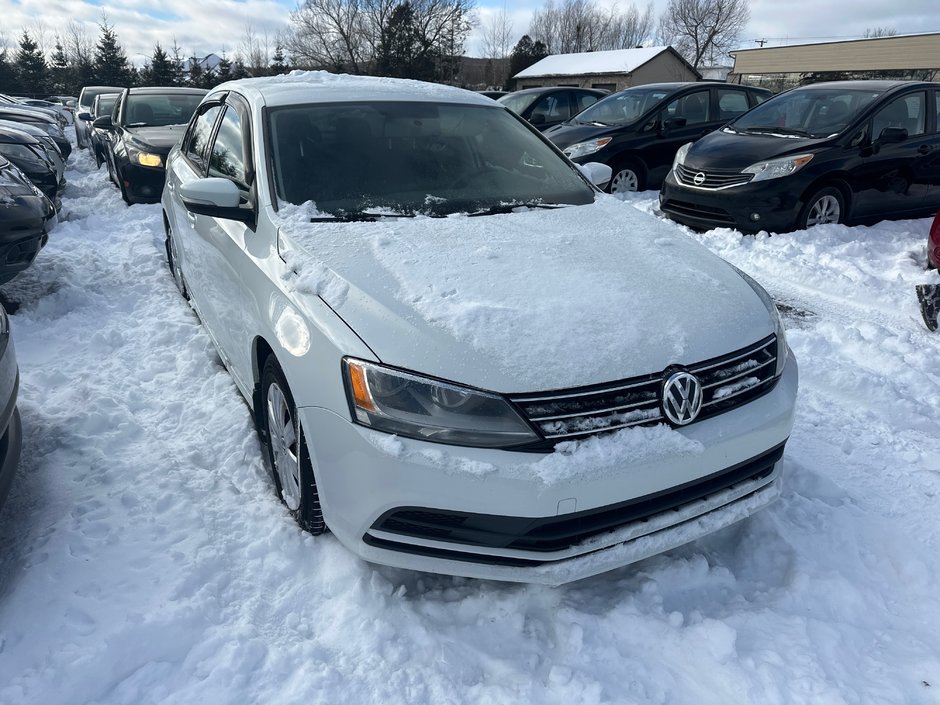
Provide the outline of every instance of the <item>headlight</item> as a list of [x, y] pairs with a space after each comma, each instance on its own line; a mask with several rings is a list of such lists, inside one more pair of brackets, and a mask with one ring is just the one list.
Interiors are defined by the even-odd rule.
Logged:
[[564, 149], [563, 153], [571, 159], [573, 159], [595, 153], [610, 143], [613, 137], [604, 137], [572, 145]]
[[684, 164], [685, 159], [688, 152], [692, 145], [692, 143], [690, 142], [683, 145], [677, 150], [673, 163], [672, 167], [673, 171], [679, 166]]
[[497, 395], [358, 360], [346, 358], [343, 362], [343, 372], [353, 420], [358, 423], [380, 431], [423, 440], [457, 445], [494, 448], [515, 446], [539, 440], [538, 436], [505, 400]]
[[788, 176], [796, 172], [812, 160], [814, 154], [804, 154], [783, 158], [764, 161], [753, 164], [742, 170], [742, 173], [748, 173], [755, 174], [751, 182], [767, 180]]
[[140, 152], [135, 155], [135, 158], [140, 165], [151, 167], [159, 167], [163, 165], [163, 160], [161, 156], [152, 153]]
[[760, 284], [746, 273], [733, 265], [730, 265], [745, 281], [759, 297], [773, 318], [775, 327], [776, 344], [776, 366], [775, 375], [779, 376], [783, 372], [787, 359], [789, 349], [783, 324], [773, 299]]

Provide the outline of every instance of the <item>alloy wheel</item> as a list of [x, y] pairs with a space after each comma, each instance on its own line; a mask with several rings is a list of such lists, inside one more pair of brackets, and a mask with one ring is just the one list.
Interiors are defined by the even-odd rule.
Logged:
[[274, 382], [268, 386], [266, 403], [267, 425], [274, 469], [279, 481], [283, 500], [291, 511], [296, 511], [301, 505], [301, 481], [299, 447], [296, 421], [293, 417], [293, 410], [288, 404], [286, 397], [278, 384]]
[[839, 201], [835, 196], [826, 194], [822, 196], [813, 203], [808, 214], [806, 223], [807, 227], [823, 224], [838, 223], [841, 216], [841, 209]]

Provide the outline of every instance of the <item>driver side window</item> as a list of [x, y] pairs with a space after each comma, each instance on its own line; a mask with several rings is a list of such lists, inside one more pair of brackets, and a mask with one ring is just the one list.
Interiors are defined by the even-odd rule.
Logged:
[[243, 130], [239, 114], [233, 107], [227, 106], [210, 153], [208, 168], [208, 176], [213, 177], [220, 177], [230, 179], [244, 189], [248, 188], [246, 176], [244, 141]]
[[205, 158], [206, 148], [209, 141], [216, 118], [221, 110], [221, 106], [216, 105], [209, 108], [197, 116], [184, 151], [187, 157], [202, 170], [205, 165]]
[[926, 93], [919, 92], [897, 98], [876, 113], [873, 119], [872, 135], [874, 139], [878, 138], [886, 127], [893, 127], [906, 129], [909, 136], [925, 134], [926, 102]]

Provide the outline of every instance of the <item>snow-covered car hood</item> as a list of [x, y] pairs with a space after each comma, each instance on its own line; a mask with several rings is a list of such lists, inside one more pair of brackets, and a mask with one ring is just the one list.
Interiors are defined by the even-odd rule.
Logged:
[[705, 360], [754, 343], [774, 331], [772, 317], [754, 291], [731, 267], [673, 227], [605, 195], [592, 205], [474, 217], [396, 219], [365, 223], [309, 223], [310, 206], [283, 208], [275, 221], [280, 227], [280, 250], [292, 269], [287, 286], [322, 297], [385, 363], [455, 381], [505, 393], [565, 388], [660, 372], [668, 366]]

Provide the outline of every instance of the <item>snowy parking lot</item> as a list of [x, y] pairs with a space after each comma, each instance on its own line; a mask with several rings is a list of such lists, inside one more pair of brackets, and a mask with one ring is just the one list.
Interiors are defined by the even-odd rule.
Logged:
[[[8, 308], [21, 371], [20, 406], [26, 438], [18, 475], [0, 519], [0, 701], [3, 705], [380, 703], [384, 705], [666, 703], [678, 705], [940, 703], [940, 338], [920, 321], [913, 284], [939, 282], [937, 273], [924, 271], [928, 219], [850, 228], [833, 224], [786, 235], [744, 237], [728, 229], [690, 235], [764, 284], [785, 313], [789, 340], [800, 364], [801, 384], [795, 427], [787, 448], [783, 498], [769, 509], [721, 533], [626, 568], [558, 588], [475, 581], [372, 566], [351, 555], [329, 535], [313, 538], [300, 531], [273, 493], [247, 409], [192, 311], [178, 294], [165, 263], [160, 205], [127, 206], [85, 149], [71, 157], [61, 223], [32, 267], [0, 290]], [[658, 214], [655, 192], [625, 196], [622, 206]]]

